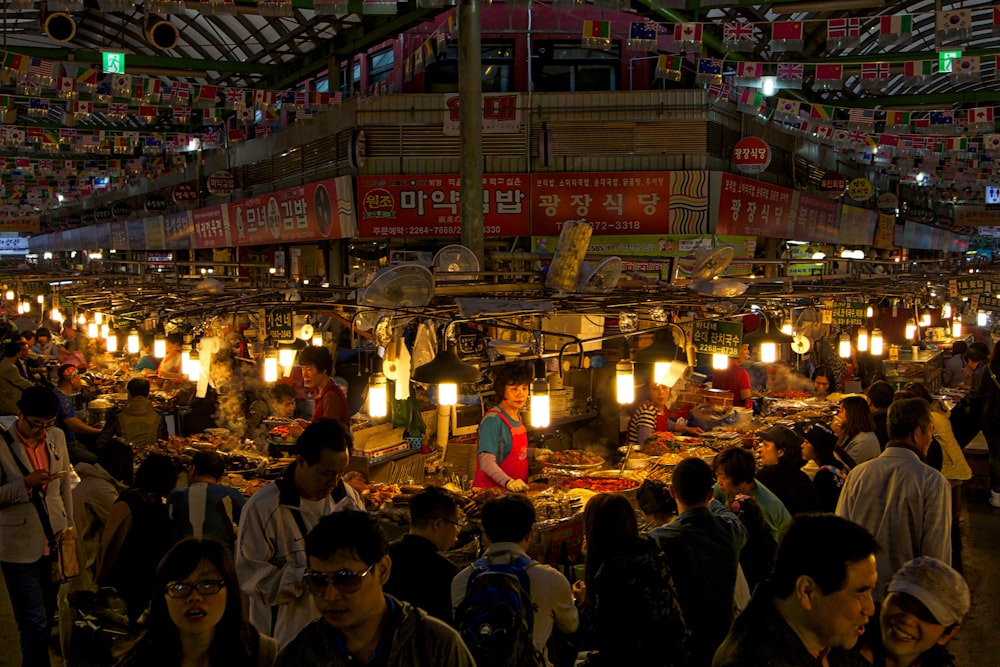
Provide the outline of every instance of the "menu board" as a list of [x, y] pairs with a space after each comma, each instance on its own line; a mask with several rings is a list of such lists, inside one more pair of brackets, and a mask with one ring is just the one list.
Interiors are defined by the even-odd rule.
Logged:
[[832, 317], [834, 322], [844, 326], [848, 326], [863, 325], [867, 323], [867, 303], [863, 302], [834, 302], [832, 309]]

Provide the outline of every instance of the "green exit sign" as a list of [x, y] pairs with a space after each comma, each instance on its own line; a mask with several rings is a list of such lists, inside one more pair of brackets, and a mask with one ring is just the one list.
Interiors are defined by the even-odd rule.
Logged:
[[950, 73], [952, 70], [952, 61], [962, 57], [963, 53], [961, 50], [953, 50], [949, 51], [939, 51], [939, 71], [943, 73]]
[[125, 54], [121, 52], [102, 52], [103, 66], [104, 73], [125, 74]]

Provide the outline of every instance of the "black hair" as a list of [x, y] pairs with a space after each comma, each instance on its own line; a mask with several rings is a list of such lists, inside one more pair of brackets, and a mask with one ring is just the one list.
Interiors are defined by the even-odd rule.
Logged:
[[306, 555], [322, 560], [329, 560], [337, 550], [349, 550], [355, 552], [360, 560], [370, 566], [380, 561], [388, 553], [388, 542], [377, 518], [365, 512], [347, 510], [327, 515], [321, 518], [317, 524], [308, 534], [305, 541]]
[[650, 516], [659, 514], [666, 515], [674, 513], [677, 509], [676, 504], [670, 495], [669, 488], [666, 483], [646, 478], [637, 490], [636, 499], [639, 509], [645, 514]]
[[864, 560], [879, 551], [879, 544], [867, 529], [847, 519], [831, 514], [803, 514], [795, 517], [779, 543], [771, 574], [775, 595], [779, 598], [786, 598], [792, 595], [799, 577], [808, 576], [816, 583], [825, 596], [843, 589], [847, 582], [847, 570], [850, 565]]
[[616, 493], [599, 493], [588, 501], [584, 511], [584, 536], [587, 546], [585, 561], [585, 580], [588, 590], [595, 591], [594, 578], [604, 563], [639, 536], [638, 525], [634, 507], [623, 495]]
[[525, 496], [517, 494], [507, 494], [491, 499], [484, 504], [481, 513], [481, 520], [484, 531], [491, 543], [504, 542], [521, 542], [529, 535], [536, 520], [536, 513], [533, 504]]
[[137, 396], [148, 397], [150, 392], [150, 382], [144, 378], [136, 377], [138, 378], [132, 378], [126, 385], [126, 390], [129, 396]]
[[140, 334], [140, 342], [142, 348], [149, 348], [154, 344], [155, 340], [155, 335], [150, 332], [144, 332]]
[[964, 340], [954, 341], [951, 351], [952, 356], [957, 356], [961, 357], [968, 348], [968, 344]]
[[[909, 382], [904, 386], [903, 391], [896, 394], [897, 398], [909, 398], [913, 397], [922, 399], [929, 404], [933, 402], [933, 398], [924, 384], [920, 382]], [[905, 396], [899, 396], [900, 393], [909, 394]]]
[[703, 505], [712, 489], [715, 482], [715, 477], [711, 466], [701, 458], [692, 457], [681, 460], [674, 468], [671, 479], [671, 487], [675, 496], [679, 502], [687, 506]]
[[755, 462], [752, 454], [741, 446], [733, 446], [723, 450], [715, 457], [713, 468], [716, 473], [721, 472], [727, 476], [733, 483], [738, 485], [754, 481], [755, 471]]
[[327, 449], [336, 452], [346, 452], [350, 455], [353, 450], [353, 438], [347, 427], [340, 420], [330, 419], [321, 419], [308, 425], [296, 442], [296, 454], [302, 457], [309, 466], [314, 465], [319, 461], [322, 450]]
[[300, 366], [310, 365], [315, 366], [318, 372], [323, 372], [329, 375], [333, 375], [334, 361], [329, 349], [322, 346], [308, 346], [299, 353], [298, 361]]
[[984, 343], [976, 341], [969, 345], [962, 358], [967, 362], [971, 361], [979, 363], [986, 361], [990, 356], [989, 348]]
[[270, 389], [270, 394], [273, 399], [278, 401], [289, 398], [295, 399], [295, 389], [290, 385], [282, 383], [276, 383]]
[[35, 334], [36, 340], [41, 337], [45, 337], [51, 340], [51, 334], [48, 328], [44, 327], [41, 327], [36, 330]]
[[6, 358], [11, 358], [15, 357], [20, 354], [21, 348], [21, 343], [17, 341], [4, 342], [3, 355]]
[[458, 511], [459, 506], [454, 494], [447, 490], [436, 486], [428, 486], [414, 496], [410, 504], [410, 513], [412, 525], [425, 524], [438, 518], [449, 518]]
[[163, 667], [180, 664], [183, 658], [178, 630], [171, 618], [167, 607], [165, 590], [168, 584], [183, 580], [194, 572], [202, 561], [208, 561], [221, 575], [226, 593], [226, 605], [208, 650], [210, 664], [227, 664], [256, 665], [259, 661], [259, 634], [243, 614], [241, 594], [232, 556], [224, 545], [216, 540], [187, 538], [174, 545], [161, 560], [154, 576], [152, 597], [145, 631], [117, 664], [123, 667]]
[[911, 436], [918, 428], [929, 429], [931, 422], [931, 417], [928, 404], [922, 398], [903, 398], [893, 402], [889, 408], [886, 421], [888, 435], [891, 440], [904, 440]]
[[866, 393], [870, 403], [875, 408], [880, 410], [888, 408], [893, 401], [894, 397], [894, 387], [886, 381], [882, 380], [878, 380], [869, 386]]
[[534, 378], [534, 370], [529, 364], [522, 362], [506, 364], [495, 373], [493, 387], [497, 401], [503, 400], [506, 387], [528, 384], [530, 385]]
[[816, 378], [820, 376], [827, 378], [828, 380], [832, 377], [829, 372], [825, 366], [818, 366], [814, 371], [811, 379], [815, 381]]
[[179, 346], [183, 344], [184, 339], [182, 334], [178, 332], [174, 332], [166, 336], [166, 342], [175, 345]]
[[46, 387], [36, 385], [24, 389], [17, 403], [18, 410], [26, 417], [53, 418], [57, 416], [59, 409], [59, 402], [54, 392]]
[[163, 497], [175, 488], [177, 482], [178, 470], [174, 460], [167, 454], [151, 454], [144, 459], [135, 474], [135, 484], [140, 490]]
[[198, 450], [192, 457], [191, 463], [194, 469], [195, 475], [206, 475], [216, 479], [221, 478], [225, 472], [225, 461], [222, 455], [215, 451], [208, 451]]
[[119, 438], [112, 438], [97, 450], [97, 461], [100, 466], [113, 477], [128, 486], [132, 486], [134, 482], [134, 453], [131, 447]]

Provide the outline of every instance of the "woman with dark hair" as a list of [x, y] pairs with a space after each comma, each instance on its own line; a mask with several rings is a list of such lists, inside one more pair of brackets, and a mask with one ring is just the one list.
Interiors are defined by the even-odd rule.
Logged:
[[802, 445], [802, 454], [805, 459], [814, 462], [818, 468], [813, 477], [813, 484], [817, 492], [820, 512], [834, 512], [844, 483], [848, 473], [855, 463], [848, 453], [839, 445], [836, 433], [828, 426], [821, 422], [813, 422], [800, 429], [804, 438]]
[[45, 358], [58, 359], [58, 346], [52, 341], [50, 331], [44, 327], [40, 327], [35, 333], [35, 344], [30, 347], [31, 352]]
[[526, 428], [521, 419], [520, 413], [526, 405], [529, 394], [529, 386], [534, 376], [531, 366], [521, 363], [504, 365], [495, 375], [494, 390], [498, 405], [486, 413], [479, 425], [478, 433], [477, 468], [473, 482], [474, 487], [499, 487], [514, 492], [527, 492], [528, 458], [551, 453], [547, 449], [529, 448]]
[[130, 625], [136, 627], [150, 600], [151, 592], [150, 584], [159, 561], [175, 542], [176, 538], [164, 503], [165, 498], [176, 485], [178, 469], [172, 458], [164, 454], [152, 454], [143, 461], [135, 474], [135, 486], [121, 493], [108, 516], [97, 557], [96, 581], [100, 586], [112, 585], [125, 601]]
[[573, 588], [574, 596], [582, 609], [587, 636], [596, 652], [589, 655], [587, 665], [641, 664], [651, 666], [686, 664], [688, 633], [666, 559], [656, 542], [647, 536], [640, 536], [634, 507], [622, 494], [601, 493], [590, 499], [584, 513], [585, 574], [583, 582], [576, 582]]
[[677, 503], [671, 495], [670, 488], [666, 483], [646, 478], [638, 489], [636, 498], [639, 509], [645, 521], [647, 532], [657, 527], [668, 524], [678, 513]]
[[217, 541], [188, 538], [175, 545], [158, 564], [153, 581], [153, 592], [145, 631], [126, 652], [118, 663], [118, 667], [179, 667], [183, 665], [204, 665], [208, 666], [235, 665], [266, 667], [273, 665], [278, 646], [272, 638], [262, 635], [249, 623], [244, 614], [235, 570], [231, 556], [223, 544]]
[[804, 464], [802, 456], [802, 437], [785, 426], [777, 425], [758, 434], [762, 443], [761, 454], [761, 469], [757, 471], [756, 478], [779, 498], [791, 515], [819, 511], [819, 500], [814, 487], [807, 474], [800, 470]]
[[838, 443], [858, 464], [879, 457], [881, 450], [878, 439], [875, 433], [875, 425], [867, 399], [862, 396], [848, 396], [841, 401], [838, 417], [834, 422], [834, 430], [838, 432]]

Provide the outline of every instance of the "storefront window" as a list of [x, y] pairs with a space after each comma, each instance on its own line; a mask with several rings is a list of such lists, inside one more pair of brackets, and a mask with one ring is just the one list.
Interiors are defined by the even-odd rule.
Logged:
[[618, 89], [618, 72], [620, 64], [620, 46], [615, 42], [606, 50], [586, 48], [577, 43], [541, 42], [536, 45], [532, 64], [534, 87], [535, 91], [554, 92], [598, 91], [612, 91]]
[[394, 61], [394, 53], [391, 47], [370, 55], [369, 57], [368, 78], [367, 87], [371, 88], [378, 85], [383, 79], [387, 79], [393, 71]]
[[[482, 92], [509, 92], [513, 87], [513, 43], [483, 41], [482, 46]], [[458, 92], [458, 46], [456, 40], [450, 40], [448, 44], [446, 53], [435, 62], [425, 68], [425, 92]]]

